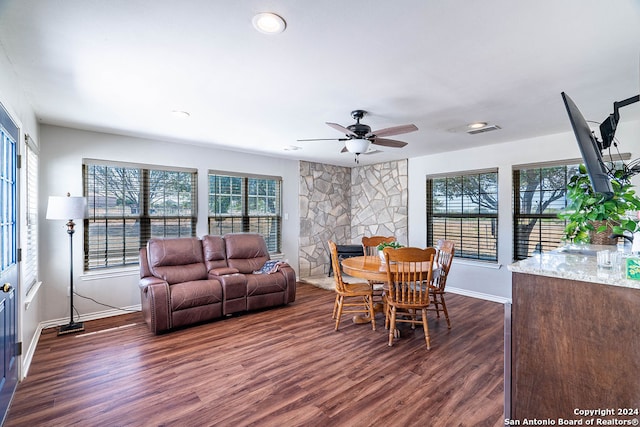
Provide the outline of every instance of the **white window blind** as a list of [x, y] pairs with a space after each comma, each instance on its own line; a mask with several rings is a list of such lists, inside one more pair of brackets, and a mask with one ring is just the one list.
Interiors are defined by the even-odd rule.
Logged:
[[23, 259], [22, 267], [23, 283], [26, 286], [27, 294], [33, 285], [38, 281], [38, 183], [38, 151], [32, 139], [27, 136], [26, 141], [26, 149], [25, 153], [26, 161], [26, 236], [26, 250]]

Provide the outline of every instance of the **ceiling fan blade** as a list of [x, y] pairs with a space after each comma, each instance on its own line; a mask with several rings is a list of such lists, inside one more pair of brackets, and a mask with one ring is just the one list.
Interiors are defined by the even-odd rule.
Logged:
[[297, 139], [298, 142], [317, 141], [345, 141], [349, 138], [325, 138], [323, 139], [316, 138], [312, 139]]
[[396, 140], [381, 138], [374, 138], [371, 140], [372, 144], [383, 146], [399, 148], [406, 146], [408, 144], [405, 142]]
[[386, 128], [370, 132], [366, 137], [372, 136], [381, 137], [386, 136], [397, 135], [416, 131], [419, 129], [413, 124], [409, 124], [407, 125], [403, 125]]
[[350, 130], [343, 126], [336, 123], [326, 122], [326, 124], [334, 129], [339, 131], [347, 135], [357, 136], [354, 132]]

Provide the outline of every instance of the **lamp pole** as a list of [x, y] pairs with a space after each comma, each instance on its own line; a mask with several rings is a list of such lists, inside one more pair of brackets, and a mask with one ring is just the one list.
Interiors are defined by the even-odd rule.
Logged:
[[73, 235], [75, 232], [74, 228], [75, 224], [71, 218], [67, 223], [67, 232], [69, 236], [70, 260], [70, 317], [69, 324], [61, 326], [59, 329], [58, 335], [77, 332], [84, 330], [84, 326], [83, 322], [74, 322], [73, 317], [73, 312], [74, 308], [73, 301], [74, 288], [73, 281]]
[[75, 231], [75, 224], [72, 218], [86, 218], [86, 199], [83, 197], [71, 197], [68, 192], [66, 197], [50, 196], [47, 211], [47, 219], [56, 220], [67, 220], [66, 226], [69, 239], [69, 269], [70, 273], [69, 284], [70, 310], [69, 324], [65, 325], [59, 327], [58, 335], [84, 331], [84, 326], [83, 322], [74, 322], [74, 303], [73, 305], [74, 290], [73, 279], [74, 281], [73, 264], [73, 235]]

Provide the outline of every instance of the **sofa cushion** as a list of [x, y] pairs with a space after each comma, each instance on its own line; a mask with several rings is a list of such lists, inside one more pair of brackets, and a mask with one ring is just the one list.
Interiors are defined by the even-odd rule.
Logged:
[[247, 281], [247, 297], [272, 293], [283, 292], [287, 290], [287, 284], [285, 276], [282, 274], [272, 274], [268, 275], [254, 274], [246, 275]]
[[218, 280], [197, 280], [180, 283], [170, 286], [170, 302], [172, 311], [182, 310], [194, 307], [218, 303], [222, 303], [222, 286]]
[[201, 241], [196, 238], [187, 238], [165, 239], [151, 238], [147, 244], [147, 254], [149, 265], [149, 269], [154, 276], [161, 278], [171, 284], [179, 283], [187, 281], [207, 279], [207, 271], [204, 262]]
[[224, 236], [227, 259], [227, 263], [229, 267], [236, 268], [240, 273], [247, 274], [251, 274], [255, 271], [260, 269], [269, 259], [269, 253], [264, 239], [262, 235], [255, 233], [232, 233]]
[[[206, 267], [208, 272], [217, 269], [227, 268], [226, 254], [225, 249], [225, 242], [221, 236], [205, 235], [202, 239], [203, 254]], [[224, 274], [232, 274], [230, 273], [221, 273]]]

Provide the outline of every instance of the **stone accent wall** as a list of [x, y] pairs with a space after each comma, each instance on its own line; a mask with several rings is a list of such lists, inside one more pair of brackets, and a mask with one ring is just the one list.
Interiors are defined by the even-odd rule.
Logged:
[[407, 212], [408, 192], [408, 160], [351, 168], [301, 161], [299, 198], [300, 208], [299, 270], [300, 278], [324, 275], [328, 274], [329, 260], [327, 241], [331, 239], [338, 244], [359, 244], [363, 235], [395, 235], [400, 243], [407, 244], [407, 234], [408, 220]]
[[339, 244], [347, 244], [351, 242], [351, 209], [350, 205], [351, 193], [351, 168], [300, 161], [300, 187], [299, 192], [300, 214], [299, 261], [299, 276], [303, 278], [328, 274], [329, 259], [327, 240], [332, 240]]
[[408, 160], [403, 160], [353, 168], [351, 172], [351, 210], [352, 214], [351, 227], [351, 239], [360, 243], [362, 237], [375, 235], [390, 236], [395, 236], [398, 242], [407, 246], [408, 239]]

